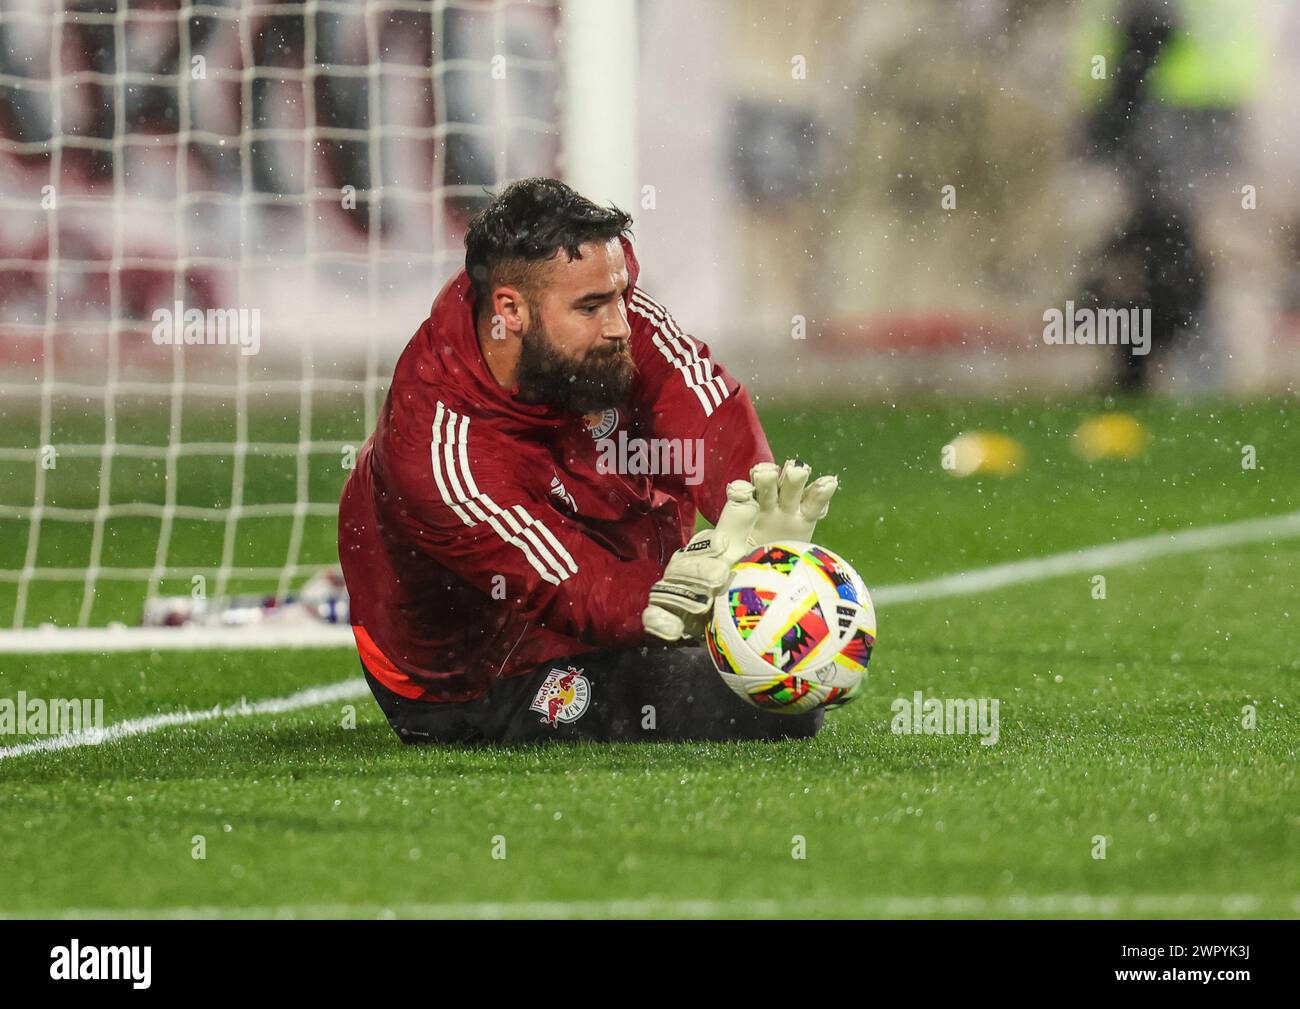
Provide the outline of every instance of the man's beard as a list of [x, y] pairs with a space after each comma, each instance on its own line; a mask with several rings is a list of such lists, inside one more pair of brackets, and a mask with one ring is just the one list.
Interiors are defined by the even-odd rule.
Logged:
[[522, 345], [517, 367], [518, 398], [527, 403], [542, 404], [579, 414], [605, 410], [625, 403], [637, 370], [624, 342], [609, 349], [594, 350], [581, 360], [570, 359], [553, 348], [539, 321], [522, 335]]

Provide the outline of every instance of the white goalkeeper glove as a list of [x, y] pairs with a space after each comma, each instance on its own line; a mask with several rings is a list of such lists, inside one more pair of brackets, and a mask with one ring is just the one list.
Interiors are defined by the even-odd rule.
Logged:
[[759, 510], [751, 483], [738, 480], [727, 485], [727, 501], [714, 528], [699, 532], [670, 558], [661, 580], [651, 587], [648, 605], [642, 613], [643, 626], [648, 633], [670, 642], [701, 637], [715, 598], [726, 586], [733, 565], [751, 549], [749, 538]]
[[759, 463], [752, 468], [750, 474], [759, 511], [757, 519], [752, 528], [749, 541], [751, 547], [782, 540], [811, 542], [817, 522], [827, 514], [830, 500], [838, 487], [838, 479], [834, 476], [823, 476], [808, 484], [811, 468], [798, 460], [787, 460], [780, 470], [774, 463]]

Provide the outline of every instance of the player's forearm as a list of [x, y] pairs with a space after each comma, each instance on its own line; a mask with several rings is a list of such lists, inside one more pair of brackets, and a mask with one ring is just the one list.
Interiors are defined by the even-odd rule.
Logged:
[[537, 594], [532, 606], [525, 606], [526, 614], [542, 626], [588, 644], [608, 646], [644, 643], [646, 637], [641, 618], [651, 587], [660, 577], [663, 566], [648, 560], [611, 563], [600, 573]]
[[703, 481], [690, 489], [696, 506], [709, 522], [715, 524], [727, 501], [726, 488], [732, 481], [749, 479], [750, 471], [756, 464], [775, 461], [751, 398], [743, 386], [738, 386], [717, 411], [711, 416], [701, 437], [704, 445]]

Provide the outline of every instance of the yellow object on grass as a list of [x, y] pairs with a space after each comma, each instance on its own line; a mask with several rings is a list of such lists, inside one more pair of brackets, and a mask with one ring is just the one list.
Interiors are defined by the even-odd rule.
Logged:
[[976, 431], [963, 433], [943, 447], [941, 461], [943, 469], [955, 476], [968, 476], [978, 474], [1007, 475], [1017, 471], [1023, 464], [1025, 455], [1023, 446], [1017, 441], [1003, 434]]
[[1091, 461], [1109, 458], [1131, 460], [1141, 455], [1145, 449], [1148, 439], [1147, 431], [1140, 422], [1130, 415], [1122, 413], [1106, 413], [1087, 419], [1075, 431], [1073, 441], [1075, 451], [1086, 460]]

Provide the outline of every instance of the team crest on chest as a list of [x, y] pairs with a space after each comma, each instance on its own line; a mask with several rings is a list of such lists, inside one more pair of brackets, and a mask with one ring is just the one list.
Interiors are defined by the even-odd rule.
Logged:
[[583, 415], [583, 420], [593, 439], [598, 440], [605, 438], [617, 427], [619, 418], [617, 408], [609, 408], [600, 412], [594, 412]]
[[590, 682], [582, 674], [584, 670], [569, 666], [565, 669], [552, 668], [528, 709], [539, 713], [544, 717], [540, 720], [552, 726], [575, 721], [585, 712], [590, 702], [591, 694]]

